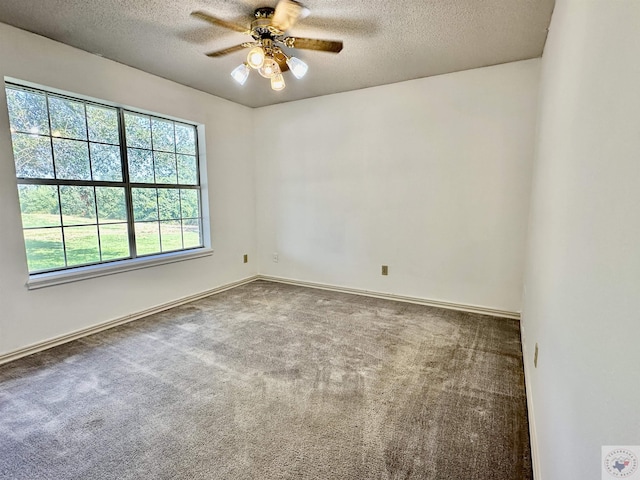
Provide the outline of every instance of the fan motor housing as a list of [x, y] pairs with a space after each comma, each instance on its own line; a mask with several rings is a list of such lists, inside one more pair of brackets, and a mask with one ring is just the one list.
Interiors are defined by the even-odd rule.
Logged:
[[251, 34], [256, 40], [268, 38], [272, 39], [276, 36], [281, 35], [285, 33], [273, 25], [272, 24], [272, 20], [275, 10], [270, 7], [262, 7], [255, 10], [254, 15], [255, 19], [251, 22]]
[[273, 38], [274, 35], [277, 35], [282, 33], [271, 24], [275, 10], [270, 7], [263, 7], [255, 10], [254, 15], [255, 19], [251, 22], [251, 34], [256, 39]]
[[260, 7], [262, 8], [258, 8], [254, 11], [254, 15], [256, 19], [263, 18], [269, 18], [273, 16], [275, 11], [274, 8], [268, 7]]

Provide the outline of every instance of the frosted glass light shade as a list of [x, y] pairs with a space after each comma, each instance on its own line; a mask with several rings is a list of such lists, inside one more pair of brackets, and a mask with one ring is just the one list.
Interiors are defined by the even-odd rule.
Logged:
[[234, 69], [231, 73], [231, 75], [236, 82], [241, 85], [244, 85], [249, 75], [250, 71], [249, 67], [245, 62]]
[[308, 69], [308, 65], [297, 57], [289, 57], [286, 62], [292, 73], [296, 78], [300, 79], [306, 75]]
[[286, 85], [285, 84], [284, 79], [281, 73], [278, 73], [271, 78], [271, 88], [276, 91], [279, 91], [284, 89]]
[[263, 65], [265, 58], [264, 51], [259, 45], [250, 50], [247, 56], [247, 62], [249, 66], [255, 69], [259, 69]]
[[271, 78], [277, 74], [281, 73], [278, 63], [271, 57], [265, 57], [263, 64], [258, 70], [260, 75], [266, 78]]

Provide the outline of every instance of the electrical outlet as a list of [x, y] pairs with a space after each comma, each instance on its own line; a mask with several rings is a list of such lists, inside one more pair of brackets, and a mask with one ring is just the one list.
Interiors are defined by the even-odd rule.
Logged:
[[535, 346], [534, 355], [534, 368], [537, 368], [538, 356], [538, 345], [536, 342]]
[[388, 266], [386, 265], [382, 265], [381, 274], [384, 276], [388, 275]]
[[273, 253], [273, 254], [272, 258], [274, 263], [278, 263], [279, 259], [279, 257], [278, 253]]
[[244, 254], [243, 259], [243, 263], [248, 263], [248, 254]]

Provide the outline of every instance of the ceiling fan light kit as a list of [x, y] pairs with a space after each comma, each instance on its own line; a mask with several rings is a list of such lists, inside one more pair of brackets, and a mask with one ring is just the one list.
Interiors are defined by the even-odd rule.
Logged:
[[234, 69], [231, 73], [231, 75], [236, 82], [241, 85], [244, 85], [249, 75], [250, 71], [249, 67], [245, 62]]
[[262, 65], [258, 70], [259, 73], [262, 77], [270, 79], [277, 74], [281, 73], [280, 68], [278, 64], [273, 57], [266, 56]]
[[279, 91], [284, 89], [286, 85], [283, 77], [281, 73], [278, 73], [271, 78], [271, 88], [276, 91]]
[[257, 46], [250, 50], [247, 56], [247, 62], [249, 66], [255, 69], [259, 69], [263, 64], [265, 59], [265, 55], [263, 50], [261, 46]]
[[297, 79], [301, 79], [306, 74], [308, 69], [308, 65], [304, 62], [296, 57], [289, 57], [286, 62], [289, 68], [292, 73]]
[[244, 85], [252, 69], [257, 70], [261, 76], [270, 80], [271, 88], [276, 91], [284, 90], [286, 84], [282, 74], [288, 70], [298, 79], [304, 78], [309, 68], [304, 61], [283, 51], [282, 47], [294, 49], [303, 49], [339, 53], [343, 46], [342, 42], [285, 36], [285, 32], [291, 28], [298, 20], [307, 16], [310, 11], [294, 0], [280, 0], [275, 9], [270, 7], [262, 7], [255, 10], [253, 20], [249, 29], [233, 23], [223, 20], [200, 11], [192, 12], [192, 15], [215, 25], [253, 36], [254, 42], [247, 42], [221, 50], [207, 53], [208, 57], [218, 57], [232, 53], [245, 48], [250, 48], [245, 62], [234, 69], [231, 73], [232, 78], [240, 85]]

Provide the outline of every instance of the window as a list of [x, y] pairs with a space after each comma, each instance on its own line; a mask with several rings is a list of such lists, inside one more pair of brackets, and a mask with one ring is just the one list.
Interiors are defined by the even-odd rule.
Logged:
[[6, 92], [29, 273], [41, 273], [203, 247], [201, 198], [196, 127], [188, 124], [7, 83]]

